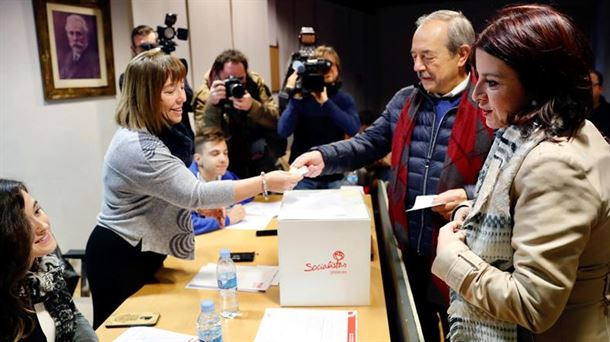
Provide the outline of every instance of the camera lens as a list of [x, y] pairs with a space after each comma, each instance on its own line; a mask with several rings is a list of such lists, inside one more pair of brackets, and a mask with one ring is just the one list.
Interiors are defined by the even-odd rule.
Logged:
[[233, 97], [236, 98], [242, 98], [245, 94], [245, 90], [242, 84], [240, 83], [237, 83], [229, 85], [228, 93]]
[[232, 75], [226, 79], [225, 78], [224, 83], [226, 91], [226, 97], [242, 98], [245, 94], [245, 89], [240, 80], [236, 77]]

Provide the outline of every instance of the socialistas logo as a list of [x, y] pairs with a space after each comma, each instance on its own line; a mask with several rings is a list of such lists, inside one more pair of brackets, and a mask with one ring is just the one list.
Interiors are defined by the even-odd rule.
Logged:
[[304, 271], [309, 272], [324, 271], [329, 270], [331, 274], [347, 274], [348, 263], [342, 261], [345, 259], [345, 253], [341, 250], [337, 250], [332, 253], [332, 259], [325, 263], [316, 264], [310, 263], [305, 263], [305, 267]]

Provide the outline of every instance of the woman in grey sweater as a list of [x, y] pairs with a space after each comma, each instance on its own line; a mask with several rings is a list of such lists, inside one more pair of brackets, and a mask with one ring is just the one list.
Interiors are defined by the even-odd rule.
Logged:
[[166, 255], [187, 259], [194, 259], [194, 236], [190, 214], [192, 210], [199, 208], [220, 208], [267, 191], [280, 192], [292, 189], [302, 177], [288, 172], [275, 171], [242, 180], [202, 183], [195, 178], [185, 165], [185, 161], [171, 153], [171, 146], [163, 142], [173, 140], [171, 126], [180, 124], [182, 116], [182, 105], [186, 99], [184, 89], [185, 68], [178, 59], [157, 49], [144, 52], [132, 59], [126, 68], [123, 91], [116, 115], [116, 120], [120, 127], [115, 134], [108, 148], [103, 165], [104, 198], [96, 226], [89, 238], [86, 249], [86, 260], [94, 311], [94, 328], [98, 327], [122, 302], [146, 283], [154, 281], [154, 274], [162, 265]]

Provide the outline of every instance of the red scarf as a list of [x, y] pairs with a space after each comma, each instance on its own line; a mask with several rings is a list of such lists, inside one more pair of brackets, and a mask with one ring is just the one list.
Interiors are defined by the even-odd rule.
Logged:
[[[493, 139], [493, 131], [486, 126], [483, 114], [471, 100], [471, 93], [476, 82], [475, 72], [471, 72], [468, 88], [463, 92], [449, 140], [447, 155], [438, 185], [437, 194], [453, 188], [461, 188], [467, 184], [475, 184], [480, 170], [485, 160]], [[408, 172], [407, 168], [412, 132], [415, 125], [415, 118], [422, 98], [417, 96], [418, 91], [416, 88], [406, 100], [393, 135], [391, 169], [392, 167], [392, 177], [388, 191], [390, 216], [395, 232], [401, 230], [408, 236], [408, 227], [405, 204], [406, 191], [408, 182], [407, 178]], [[433, 218], [433, 251], [435, 247], [439, 229], [446, 221]], [[433, 281], [448, 303], [448, 293], [446, 285], [432, 274]], [[400, 242], [403, 253], [407, 250], [408, 246]]]

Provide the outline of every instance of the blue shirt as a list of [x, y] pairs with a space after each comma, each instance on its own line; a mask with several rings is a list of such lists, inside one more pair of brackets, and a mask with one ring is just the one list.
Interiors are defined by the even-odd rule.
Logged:
[[[198, 235], [214, 231], [219, 229], [220, 225], [217, 219], [213, 218], [208, 218], [199, 214], [197, 211], [192, 211], [192, 221], [194, 233]], [[225, 174], [221, 176], [221, 180], [237, 180], [240, 178], [230, 171], [227, 170]], [[198, 178], [199, 176], [199, 172], [197, 162], [193, 161], [188, 169]], [[231, 224], [229, 216], [225, 216], [225, 226], [229, 226]], [[244, 204], [249, 202], [253, 200], [253, 198], [249, 198], [239, 203]]]

